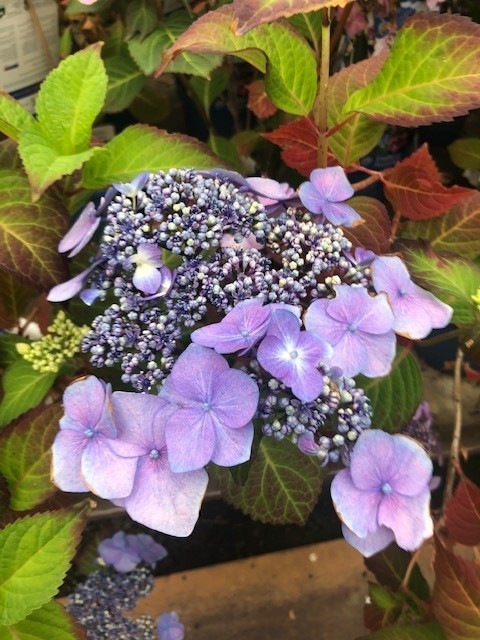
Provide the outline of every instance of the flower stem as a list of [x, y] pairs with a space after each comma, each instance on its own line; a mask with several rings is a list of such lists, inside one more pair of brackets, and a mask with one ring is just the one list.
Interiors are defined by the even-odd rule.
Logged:
[[381, 180], [381, 175], [371, 175], [371, 176], [365, 179], [358, 182], [352, 184], [353, 190], [357, 191], [361, 190], [380, 180]]
[[454, 428], [450, 452], [450, 458], [443, 501], [444, 508], [453, 493], [454, 484], [457, 469], [459, 465], [462, 422], [462, 412], [461, 379], [464, 354], [460, 347], [457, 351], [454, 370], [454, 382], [453, 397], [455, 413], [454, 414]]
[[326, 134], [328, 130], [328, 103], [327, 99], [330, 62], [330, 24], [329, 9], [325, 7], [322, 11], [321, 52], [321, 57], [317, 98], [314, 111], [315, 122], [319, 131], [318, 150], [318, 165], [321, 169], [327, 166], [328, 144]]

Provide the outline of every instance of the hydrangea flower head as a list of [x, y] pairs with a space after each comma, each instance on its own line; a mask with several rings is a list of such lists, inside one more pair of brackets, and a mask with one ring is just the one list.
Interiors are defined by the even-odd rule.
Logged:
[[452, 308], [439, 300], [430, 292], [423, 289], [413, 282], [406, 267], [400, 258], [396, 256], [382, 256], [375, 259], [372, 264], [372, 279], [374, 287], [377, 291], [386, 293], [394, 314], [394, 320], [393, 329], [398, 333], [414, 340], [425, 338], [433, 328], [443, 328], [450, 322], [453, 312]]
[[255, 298], [240, 302], [218, 323], [207, 325], [196, 330], [191, 335], [191, 341], [197, 344], [212, 348], [218, 353], [232, 353], [250, 348], [265, 335], [270, 320], [271, 306], [263, 306], [263, 298]]
[[323, 214], [328, 221], [335, 225], [353, 226], [361, 220], [361, 216], [349, 205], [344, 204], [344, 201], [352, 197], [354, 193], [353, 189], [346, 176], [344, 170], [339, 166], [312, 170], [310, 180], [301, 184], [298, 191], [301, 202], [311, 213], [318, 215]]
[[178, 614], [175, 612], [166, 612], [159, 617], [157, 623], [157, 628], [159, 640], [183, 640], [185, 636], [185, 631], [184, 626], [180, 621]]
[[300, 322], [296, 315], [289, 311], [280, 309], [273, 312], [267, 334], [259, 346], [257, 354], [258, 360], [263, 368], [292, 389], [295, 396], [304, 402], [308, 402], [317, 398], [323, 388], [323, 377], [318, 370], [318, 365], [332, 354], [332, 348], [325, 340], [310, 332], [300, 330]]
[[341, 368], [345, 377], [353, 377], [359, 373], [372, 377], [382, 376], [388, 373], [395, 354], [396, 338], [392, 328], [394, 320], [392, 311], [384, 294], [371, 296], [365, 288], [345, 285], [333, 286], [336, 296], [332, 299], [317, 299], [309, 307], [305, 316], [305, 325], [308, 330], [325, 340], [333, 346], [332, 364]]
[[402, 548], [409, 551], [415, 550], [433, 534], [433, 525], [429, 510], [430, 496], [429, 484], [432, 476], [433, 465], [425, 450], [411, 438], [400, 434], [392, 435], [379, 430], [369, 430], [361, 434], [354, 448], [349, 468], [341, 470], [334, 478], [331, 489], [333, 503], [343, 523], [343, 530], [346, 540], [367, 557], [377, 553], [394, 541]]
[[177, 472], [191, 471], [205, 466], [210, 460], [221, 466], [231, 466], [239, 464], [249, 459], [253, 437], [253, 425], [251, 421], [256, 411], [259, 398], [259, 389], [255, 382], [245, 373], [237, 369], [230, 369], [227, 360], [211, 349], [192, 343], [177, 360], [164, 386], [162, 395], [176, 404], [176, 409], [167, 417], [166, 438], [171, 469]]
[[203, 468], [189, 473], [173, 473], [170, 467], [165, 434], [166, 423], [173, 409], [167, 401], [157, 396], [123, 392], [113, 392], [111, 400], [115, 422], [118, 428], [118, 438], [112, 442], [111, 446], [122, 462], [134, 460], [133, 470], [125, 465], [123, 473], [131, 476], [132, 489], [129, 495], [120, 500], [115, 500], [115, 504], [123, 506], [132, 519], [153, 529], [172, 535], [183, 537], [190, 535], [197, 520], [201, 503], [209, 479]]
[[110, 395], [110, 387], [94, 376], [89, 376], [75, 382], [66, 389], [63, 398], [65, 414], [60, 421], [60, 430], [55, 439], [52, 449], [52, 458], [53, 480], [61, 490], [71, 492], [78, 492], [91, 490], [99, 496], [107, 499], [127, 497], [130, 493], [133, 485], [133, 474], [136, 464], [135, 458], [119, 459], [110, 448], [111, 441], [117, 437], [117, 430], [109, 409]]

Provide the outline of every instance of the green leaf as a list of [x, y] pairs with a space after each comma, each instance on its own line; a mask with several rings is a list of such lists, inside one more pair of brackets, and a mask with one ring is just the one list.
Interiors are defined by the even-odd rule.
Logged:
[[[289, 113], [306, 116], [312, 110], [317, 88], [317, 75], [315, 58], [313, 52], [305, 40], [286, 23], [263, 25], [242, 36], [235, 37], [231, 30], [233, 15], [231, 5], [226, 5], [215, 11], [210, 11], [199, 19], [177, 39], [175, 43], [164, 55], [159, 71], [164, 71], [176, 57], [187, 50], [191, 53], [209, 53], [232, 54], [245, 60], [261, 71], [266, 72], [265, 85], [269, 97], [277, 107]], [[286, 51], [290, 52], [288, 56], [284, 56]]]
[[381, 630], [367, 636], [363, 636], [357, 640], [445, 640], [446, 637], [441, 626], [438, 622], [430, 622], [426, 623], [400, 624], [389, 626]]
[[55, 437], [59, 429], [59, 420], [63, 414], [63, 410], [60, 404], [53, 404], [46, 407], [40, 407], [27, 414], [12, 427], [3, 432], [0, 442], [0, 472], [6, 478], [11, 496], [10, 507], [17, 511], [26, 511], [40, 504], [56, 491], [56, 487], [52, 483], [50, 479], [51, 457], [51, 449]]
[[219, 158], [228, 165], [240, 173], [244, 173], [245, 169], [232, 142], [226, 138], [216, 135], [211, 135], [208, 141], [208, 145]]
[[24, 517], [0, 530], [0, 547], [2, 551], [2, 562], [0, 566], [0, 624], [9, 625], [17, 623], [49, 601], [52, 597], [56, 595], [69, 567], [85, 523], [86, 509], [67, 509]]
[[448, 148], [450, 155], [454, 164], [463, 169], [471, 169], [475, 170], [480, 169], [480, 138], [462, 138], [453, 142]]
[[407, 349], [400, 347], [392, 366], [391, 372], [386, 376], [379, 378], [367, 378], [359, 375], [356, 379], [358, 386], [362, 388], [370, 399], [373, 411], [372, 426], [393, 433], [400, 431], [407, 425], [422, 399], [423, 395], [423, 385], [421, 373], [415, 356]]
[[213, 103], [224, 91], [228, 85], [229, 73], [227, 69], [223, 68], [219, 68], [212, 73], [210, 80], [199, 77], [192, 77], [189, 84], [192, 89], [201, 103], [206, 114], [208, 115], [210, 108]]
[[243, 486], [235, 483], [228, 469], [217, 467], [211, 469], [213, 477], [220, 483], [223, 497], [232, 504], [254, 519], [273, 524], [282, 524], [291, 523], [304, 524], [315, 505], [322, 486], [322, 482], [326, 472], [321, 468], [317, 460], [304, 455], [298, 448], [286, 439], [279, 441], [265, 436], [261, 441], [257, 455], [251, 466], [246, 482]]
[[85, 631], [70, 614], [68, 614], [62, 606], [53, 599], [45, 604], [40, 608], [35, 610], [25, 619], [7, 627], [0, 627], [0, 640], [47, 640], [86, 640], [87, 636]]
[[447, 251], [458, 254], [466, 258], [475, 258], [480, 255], [480, 236], [478, 232], [480, 225], [480, 192], [472, 190], [473, 196], [461, 201], [441, 217], [423, 221], [411, 221], [401, 226], [401, 235], [406, 238], [428, 240], [434, 249], [440, 251]]
[[318, 11], [310, 11], [306, 13], [300, 13], [293, 16], [289, 19], [290, 24], [315, 46], [316, 51], [320, 49], [322, 21], [322, 13], [319, 9]]
[[65, 262], [57, 250], [58, 243], [68, 229], [68, 216], [59, 200], [51, 193], [43, 195], [36, 203], [31, 203], [31, 191], [27, 178], [19, 172], [0, 170], [0, 268], [10, 272], [21, 281], [45, 292], [60, 281], [68, 279], [68, 272]]
[[125, 15], [126, 35], [127, 40], [138, 33], [141, 39], [145, 38], [155, 27], [157, 23], [157, 9], [155, 3], [150, 0], [137, 0], [137, 2], [128, 3]]
[[[347, 166], [354, 162], [371, 151], [380, 140], [385, 129], [385, 125], [371, 120], [359, 113], [354, 115], [335, 133], [328, 138], [329, 149], [335, 155], [342, 166]], [[344, 68], [330, 78], [328, 90], [328, 124], [330, 128], [342, 122], [346, 118], [342, 114], [343, 107], [351, 95], [359, 89], [368, 86], [379, 72], [386, 59], [386, 55], [379, 55]]]
[[21, 359], [22, 357], [17, 350], [16, 345], [20, 343], [26, 343], [27, 341], [21, 336], [14, 334], [0, 334], [0, 368], [4, 369], [8, 367], [16, 361]]
[[2, 384], [3, 384], [4, 394], [0, 407], [0, 427], [5, 425], [30, 409], [38, 405], [44, 398], [52, 386], [57, 374], [55, 373], [43, 373], [34, 370], [31, 364], [22, 359], [16, 361], [8, 367], [4, 374]]
[[122, 111], [128, 107], [141, 90], [145, 82], [145, 76], [132, 59], [127, 46], [124, 43], [120, 52], [115, 56], [104, 59], [105, 68], [108, 76], [108, 83], [104, 111], [108, 113], [116, 113]]
[[431, 252], [427, 254], [421, 251], [408, 250], [405, 256], [411, 273], [415, 280], [422, 286], [431, 291], [444, 302], [450, 305], [454, 310], [452, 322], [458, 325], [468, 325], [478, 321], [478, 311], [471, 295], [475, 295], [480, 287], [480, 267], [467, 259], [451, 257], [445, 258]]
[[190, 137], [179, 134], [170, 134], [165, 131], [144, 125], [134, 125], [126, 129], [105, 145], [103, 153], [92, 158], [84, 167], [83, 181], [84, 187], [96, 189], [104, 187], [114, 182], [125, 182], [133, 178], [143, 171], [166, 171], [173, 167], [180, 168], [184, 167], [201, 168], [205, 169], [219, 166], [219, 162], [205, 145]]
[[[383, 551], [365, 559], [365, 564], [368, 570], [374, 574], [380, 584], [395, 592], [402, 588], [404, 579], [412, 558], [412, 554], [400, 548], [395, 544], [391, 544]], [[428, 600], [430, 596], [430, 590], [428, 584], [421, 572], [418, 564], [415, 564], [409, 578], [407, 587], [409, 592], [413, 594], [422, 600]]]
[[0, 131], [9, 137], [16, 141], [18, 141], [20, 133], [23, 129], [26, 126], [33, 121], [33, 119], [29, 112], [25, 110], [23, 106], [9, 95], [0, 91]]
[[379, 74], [371, 84], [353, 94], [344, 106], [344, 113], [355, 111], [363, 113], [374, 119], [388, 124], [412, 127], [450, 120], [479, 106], [480, 80], [480, 26], [459, 15], [433, 13], [418, 13], [408, 20], [395, 39], [391, 52]]

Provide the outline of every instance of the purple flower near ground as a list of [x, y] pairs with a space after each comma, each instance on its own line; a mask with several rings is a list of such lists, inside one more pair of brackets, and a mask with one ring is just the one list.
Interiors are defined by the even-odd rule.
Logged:
[[361, 216], [351, 207], [342, 202], [354, 196], [354, 191], [346, 176], [344, 171], [340, 166], [312, 170], [310, 180], [301, 184], [298, 191], [301, 202], [310, 212], [317, 215], [322, 214], [330, 222], [335, 225], [353, 226], [361, 220]]
[[394, 322], [393, 329], [398, 333], [412, 339], [421, 339], [426, 337], [433, 328], [443, 328], [450, 322], [453, 312], [452, 308], [439, 300], [430, 292], [413, 283], [406, 267], [400, 258], [395, 256], [381, 256], [372, 262], [372, 279], [374, 287], [377, 291], [386, 293], [394, 314]]
[[429, 484], [432, 476], [433, 464], [423, 448], [412, 439], [401, 434], [391, 435], [379, 430], [372, 430], [361, 433], [351, 456], [350, 467], [339, 472], [332, 481], [331, 494], [335, 508], [344, 525], [344, 535], [347, 541], [368, 557], [380, 551], [394, 540], [401, 548], [411, 551], [416, 549], [433, 534], [433, 525], [429, 510], [430, 496]]
[[51, 302], [62, 302], [70, 299], [80, 292], [85, 285], [91, 272], [100, 264], [107, 260], [104, 258], [100, 258], [92, 263], [89, 267], [69, 280], [53, 287], [50, 291], [46, 299]]
[[98, 551], [102, 559], [106, 565], [113, 566], [115, 570], [121, 573], [126, 573], [132, 571], [140, 563], [141, 558], [138, 552], [130, 543], [124, 531], [119, 531], [110, 538], [102, 540], [98, 546]]
[[130, 494], [133, 484], [133, 474], [136, 464], [134, 459], [120, 459], [111, 450], [110, 445], [117, 436], [117, 430], [109, 409], [110, 395], [110, 387], [92, 375], [75, 382], [66, 389], [63, 398], [65, 414], [60, 421], [60, 430], [55, 439], [52, 449], [52, 474], [54, 483], [63, 491], [78, 492], [91, 490], [100, 497], [108, 499], [125, 497]]
[[192, 342], [203, 346], [212, 348], [218, 353], [232, 353], [242, 350], [248, 350], [266, 334], [270, 320], [271, 310], [270, 306], [263, 306], [263, 298], [255, 298], [240, 302], [220, 322], [202, 327], [194, 331], [191, 335]]
[[307, 310], [304, 321], [307, 329], [328, 342], [333, 346], [332, 364], [341, 368], [345, 377], [349, 378], [361, 373], [370, 377], [376, 377], [388, 374], [395, 354], [396, 338], [392, 328], [394, 320], [392, 311], [384, 294], [371, 296], [364, 287], [353, 287], [346, 285], [333, 286], [336, 296], [332, 299], [319, 299], [314, 301]]
[[[113, 501], [118, 505], [123, 506], [132, 519], [152, 529], [175, 536], [184, 537], [190, 535], [198, 518], [200, 506], [208, 483], [208, 476], [204, 469], [200, 469], [186, 473], [173, 473], [169, 464], [169, 454], [165, 431], [167, 422], [174, 408], [163, 398], [157, 396], [125, 392], [114, 392], [111, 399], [114, 417], [118, 430], [118, 438], [112, 442], [111, 446], [125, 465], [123, 473], [131, 478], [132, 489], [129, 495], [123, 499]], [[133, 469], [129, 466], [132, 459], [134, 463]], [[113, 473], [108, 469], [107, 474]]]
[[157, 619], [157, 627], [159, 640], [184, 640], [185, 634], [185, 630], [184, 626], [180, 621], [178, 614], [175, 612], [165, 612]]
[[251, 421], [257, 409], [259, 397], [258, 385], [245, 373], [237, 369], [230, 369], [227, 360], [211, 349], [192, 343], [176, 361], [162, 391], [162, 395], [177, 406], [167, 419], [166, 436], [169, 460], [172, 470], [179, 472], [191, 471], [205, 466], [210, 460], [221, 466], [233, 466], [249, 460], [253, 435], [253, 425]]
[[283, 310], [276, 310], [272, 315], [267, 335], [258, 347], [257, 356], [259, 362], [264, 369], [292, 389], [295, 396], [305, 402], [310, 402], [318, 397], [324, 386], [323, 376], [318, 370], [318, 365], [333, 353], [332, 347], [323, 339], [308, 331], [300, 331], [300, 321], [293, 313]]
[[153, 565], [163, 559], [169, 554], [162, 544], [156, 542], [151, 535], [141, 533], [139, 534], [127, 534], [127, 539], [130, 546], [133, 549], [138, 553], [142, 561], [148, 564]]
[[136, 265], [132, 281], [135, 287], [139, 290], [148, 295], [156, 294], [161, 290], [165, 289], [165, 294], [170, 287], [172, 282], [172, 275], [170, 269], [164, 266], [161, 257], [161, 249], [153, 244], [145, 243], [138, 246], [136, 253], [127, 261]]

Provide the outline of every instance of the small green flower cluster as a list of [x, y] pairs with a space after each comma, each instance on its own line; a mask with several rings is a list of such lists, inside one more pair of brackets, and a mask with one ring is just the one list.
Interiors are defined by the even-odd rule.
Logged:
[[62, 365], [69, 359], [73, 357], [80, 349], [80, 344], [82, 340], [88, 332], [89, 327], [85, 326], [79, 327], [68, 319], [64, 311], [59, 311], [53, 322], [48, 328], [48, 334], [39, 340], [29, 343], [21, 343], [17, 344], [17, 349], [24, 359], [31, 362], [33, 369], [45, 373], [52, 372], [57, 373]]

